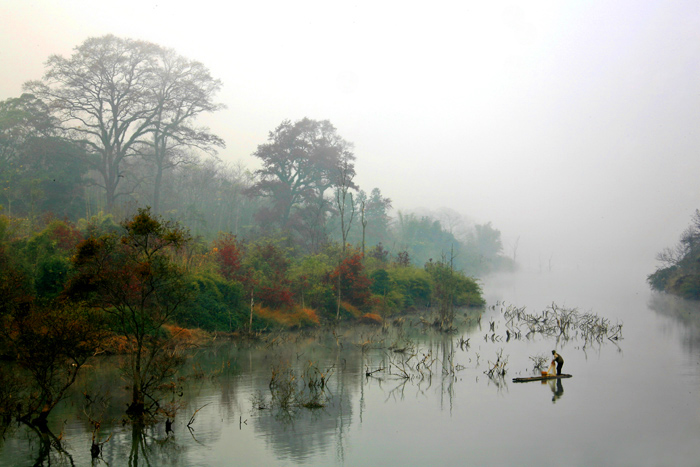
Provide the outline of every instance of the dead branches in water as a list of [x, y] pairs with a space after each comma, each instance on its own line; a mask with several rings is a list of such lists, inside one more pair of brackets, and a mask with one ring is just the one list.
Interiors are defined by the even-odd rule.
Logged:
[[503, 358], [503, 349], [501, 348], [497, 353], [497, 358], [494, 364], [489, 361], [489, 369], [484, 372], [489, 378], [504, 377], [507, 371], [506, 367], [508, 363], [508, 357]]
[[328, 381], [335, 372], [335, 364], [325, 369], [321, 368], [314, 362], [308, 361], [307, 365], [297, 372], [286, 362], [279, 362], [271, 367], [271, 378], [269, 383], [270, 397], [269, 402], [260, 392], [252, 400], [254, 408], [261, 410], [269, 408], [276, 408], [284, 413], [291, 414], [300, 408], [314, 409], [325, 407], [329, 398], [327, 390]]
[[470, 342], [470, 338], [465, 339], [463, 335], [458, 342], [458, 345], [461, 350], [465, 351], [469, 349], [470, 345], [469, 340]]
[[435, 375], [450, 376], [454, 376], [456, 372], [464, 369], [464, 365], [454, 364], [452, 352], [441, 356], [436, 355], [435, 349], [430, 348], [417, 350], [412, 347], [395, 349], [390, 352], [386, 352], [384, 364], [378, 369], [374, 370], [366, 369], [365, 374], [366, 378], [371, 376], [377, 378], [376, 374], [386, 371], [385, 376], [393, 377], [407, 381], [430, 381]]
[[507, 371], [508, 357], [503, 357], [503, 350], [501, 347], [496, 355], [497, 357], [495, 362], [493, 363], [489, 361], [489, 365], [488, 370], [484, 371], [484, 374], [486, 374], [491, 382], [495, 384], [497, 388], [502, 389], [507, 386], [505, 379], [505, 376]]
[[547, 365], [550, 356], [546, 354], [539, 354], [534, 356], [530, 356], [529, 359], [533, 361], [533, 371], [540, 371], [544, 369]]
[[587, 344], [596, 342], [601, 343], [605, 340], [617, 341], [622, 338], [622, 323], [614, 324], [608, 319], [590, 312], [581, 313], [575, 308], [564, 308], [553, 303], [549, 307], [538, 313], [527, 313], [525, 307], [520, 308], [510, 305], [503, 311], [507, 329], [507, 342], [511, 337], [520, 338], [521, 327], [526, 327], [526, 338], [538, 334], [548, 337], [556, 337], [562, 340], [577, 338], [581, 339]]

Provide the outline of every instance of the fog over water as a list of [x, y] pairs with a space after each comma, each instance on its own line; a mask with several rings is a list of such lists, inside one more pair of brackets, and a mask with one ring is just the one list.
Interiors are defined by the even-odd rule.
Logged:
[[357, 181], [368, 192], [376, 186], [401, 210], [451, 208], [480, 223], [491, 221], [503, 234], [506, 255], [512, 255], [517, 241], [517, 260], [527, 270], [601, 270], [625, 264], [644, 274], [653, 271], [655, 253], [676, 242], [697, 206], [700, 133], [700, 8], [697, 2], [465, 2], [434, 2], [429, 5], [403, 2], [323, 2], [319, 1], [189, 2], [124, 1], [117, 3], [72, 0], [61, 2], [0, 0], [0, 100], [20, 96], [22, 82], [42, 78], [44, 62], [51, 53], [66, 56], [88, 37], [110, 34], [155, 42], [201, 62], [225, 85], [218, 99], [228, 108], [201, 121], [227, 141], [221, 159], [256, 168], [251, 153], [283, 119], [329, 119], [344, 138], [355, 144]]

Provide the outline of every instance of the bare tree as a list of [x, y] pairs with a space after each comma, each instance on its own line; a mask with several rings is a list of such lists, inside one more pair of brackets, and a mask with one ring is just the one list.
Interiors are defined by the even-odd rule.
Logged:
[[512, 248], [513, 253], [512, 255], [514, 264], [516, 262], [517, 256], [517, 252], [519, 245], [520, 236], [518, 236], [515, 241]]
[[665, 267], [669, 267], [677, 265], [685, 256], [688, 252], [687, 247], [682, 243], [678, 243], [675, 247], [671, 248], [668, 247], [663, 250], [657, 254], [656, 259], [662, 263], [663, 263]]
[[203, 65], [179, 57], [172, 51], [151, 43], [107, 35], [102, 37], [88, 39], [77, 47], [70, 59], [55, 55], [49, 58], [43, 80], [25, 83], [24, 88], [46, 102], [58, 118], [62, 127], [71, 138], [82, 141], [98, 156], [93, 167], [100, 174], [96, 184], [105, 190], [107, 209], [113, 211], [117, 199], [125, 193], [119, 188], [127, 174], [123, 171], [126, 158], [143, 153], [143, 147], [151, 147], [161, 174], [176, 149], [183, 146], [196, 147], [209, 151], [224, 145], [222, 140], [205, 130], [193, 128], [192, 122], [200, 113], [218, 110], [220, 106], [210, 100], [220, 87], [220, 82], [213, 80]]
[[364, 261], [365, 254], [366, 238], [366, 230], [368, 222], [366, 215], [366, 196], [363, 196], [360, 201], [360, 208], [362, 231], [362, 237], [361, 250]]
[[464, 240], [467, 239], [470, 233], [470, 221], [461, 214], [451, 208], [443, 207], [438, 210], [436, 214], [437, 219], [439, 220], [445, 231], [451, 234], [456, 238]]
[[47, 62], [47, 70], [42, 81], [27, 82], [23, 87], [47, 102], [58, 117], [62, 125], [73, 138], [83, 140], [99, 157], [95, 167], [102, 179], [98, 184], [105, 190], [108, 209], [112, 209], [119, 194], [122, 161], [135, 153], [136, 148], [150, 130], [156, 104], [149, 96], [155, 84], [153, 70], [155, 66], [154, 56], [159, 47], [147, 42], [121, 39], [111, 35], [98, 38], [90, 38], [77, 48], [69, 59], [56, 55], [51, 56]]
[[335, 191], [337, 208], [341, 225], [341, 233], [342, 243], [341, 250], [344, 256], [345, 253], [348, 236], [355, 213], [355, 205], [351, 191], [358, 189], [353, 181], [355, 174], [354, 166], [352, 163], [353, 156], [348, 146], [343, 151], [338, 169], [338, 174]]
[[155, 213], [159, 213], [161, 188], [164, 171], [182, 164], [192, 163], [197, 159], [192, 157], [191, 148], [196, 148], [212, 155], [216, 154], [216, 147], [225, 148], [225, 143], [221, 138], [209, 132], [207, 128], [198, 128], [193, 125], [195, 118], [203, 113], [212, 112], [222, 109], [223, 105], [213, 102], [213, 97], [221, 87], [221, 82], [212, 78], [207, 68], [200, 63], [184, 58], [171, 49], [159, 49], [157, 56], [158, 64], [156, 71], [157, 86], [153, 90], [152, 99], [156, 102], [150, 150], [146, 155], [152, 160], [155, 166], [155, 177], [153, 191], [152, 208]]

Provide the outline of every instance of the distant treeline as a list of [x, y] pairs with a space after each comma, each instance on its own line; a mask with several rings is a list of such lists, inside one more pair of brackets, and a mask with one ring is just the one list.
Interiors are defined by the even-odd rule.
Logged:
[[689, 299], [700, 300], [700, 210], [696, 210], [692, 218], [691, 225], [683, 232], [677, 245], [665, 249], [656, 256], [662, 264], [654, 273], [648, 276], [648, 282], [654, 290], [663, 291]]

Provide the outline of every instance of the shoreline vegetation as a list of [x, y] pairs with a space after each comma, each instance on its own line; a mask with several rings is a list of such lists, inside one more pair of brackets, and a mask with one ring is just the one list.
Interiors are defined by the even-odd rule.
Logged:
[[692, 217], [690, 226], [683, 231], [678, 242], [675, 246], [666, 248], [658, 254], [656, 258], [661, 264], [654, 273], [650, 274], [646, 279], [653, 290], [667, 293], [691, 300], [700, 300], [700, 210], [696, 210]]
[[18, 220], [0, 216], [3, 238], [0, 250], [3, 302], [1, 311], [0, 352], [4, 369], [0, 374], [0, 417], [5, 428], [17, 420], [44, 434], [49, 433], [48, 417], [57, 404], [66, 398], [82, 367], [102, 355], [121, 355], [120, 369], [132, 395], [126, 413], [130, 422], [143, 426], [158, 421], [170, 421], [175, 412], [162, 403], [188, 357], [188, 351], [224, 339], [248, 340], [290, 330], [331, 329], [342, 323], [381, 326], [410, 312], [421, 316], [419, 322], [440, 332], [454, 332], [452, 323], [457, 310], [484, 307], [480, 282], [454, 269], [449, 259], [430, 260], [422, 267], [413, 266], [406, 251], [393, 258], [378, 244], [366, 257], [350, 244], [344, 253], [333, 243], [322, 254], [294, 256], [282, 246], [284, 239], [244, 242], [231, 235], [221, 234], [206, 248], [192, 249], [193, 239], [181, 225], [155, 215], [146, 207], [118, 225], [106, 220], [85, 223], [83, 229], [67, 221], [49, 220], [43, 229], [19, 236]]

